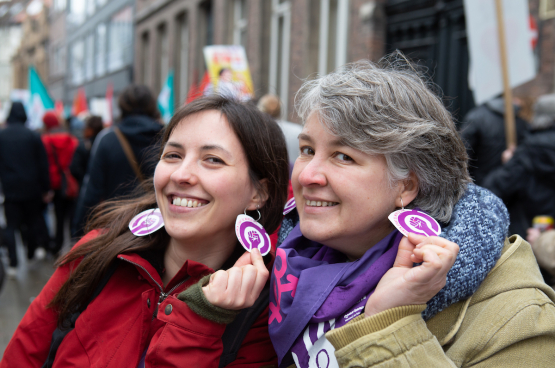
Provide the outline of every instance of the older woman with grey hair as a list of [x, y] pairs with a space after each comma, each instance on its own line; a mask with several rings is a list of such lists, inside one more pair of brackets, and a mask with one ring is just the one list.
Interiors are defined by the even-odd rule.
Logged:
[[409, 65], [389, 59], [378, 65], [365, 61], [350, 64], [333, 73], [305, 82], [297, 97], [297, 109], [305, 124], [299, 138], [300, 155], [295, 164], [292, 179], [296, 209], [289, 208], [281, 228], [271, 284], [269, 330], [281, 367], [425, 367], [482, 367], [551, 366], [555, 360], [555, 293], [542, 280], [529, 245], [517, 235], [507, 238], [508, 214], [502, 202], [488, 191], [472, 184], [467, 171], [467, 155], [452, 118], [428, 83]]

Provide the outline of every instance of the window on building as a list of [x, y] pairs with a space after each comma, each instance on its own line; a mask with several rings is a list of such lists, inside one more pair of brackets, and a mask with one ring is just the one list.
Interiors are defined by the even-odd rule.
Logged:
[[71, 80], [74, 85], [79, 85], [83, 83], [84, 79], [84, 70], [85, 46], [83, 40], [78, 40], [72, 44], [71, 49]]
[[203, 52], [203, 47], [213, 44], [213, 20], [212, 3], [211, 0], [200, 3], [199, 8], [198, 44], [198, 48], [196, 66], [199, 72], [199, 76], [201, 79], [205, 71], [205, 64]]
[[108, 64], [108, 71], [112, 72], [123, 67], [131, 62], [132, 54], [132, 6], [127, 6], [112, 16], [109, 27], [109, 41]]
[[318, 71], [321, 75], [327, 74], [340, 66], [345, 64], [347, 60], [348, 22], [349, 0], [320, 0], [319, 54]]
[[189, 48], [189, 29], [186, 14], [182, 14], [177, 19], [178, 28], [177, 33], [178, 40], [177, 41], [177, 45], [179, 45], [179, 50], [175, 54], [177, 59], [175, 63], [176, 68], [177, 94], [179, 103], [183, 103], [186, 99], [188, 91], [188, 76], [189, 70], [188, 66]]
[[150, 55], [150, 35], [148, 32], [144, 32], [141, 37], [141, 43], [140, 47], [141, 47], [140, 51], [141, 57], [140, 63], [141, 67], [140, 73], [141, 81], [144, 84], [148, 85], [150, 81], [149, 79]]
[[233, 12], [234, 16], [233, 21], [233, 44], [237, 45], [241, 45], [246, 48], [247, 40], [247, 23], [248, 25], [247, 17], [247, 13], [246, 0], [234, 0], [234, 4]]
[[95, 64], [95, 68], [96, 76], [101, 76], [105, 74], [106, 70], [106, 48], [107, 30], [106, 24], [102, 23], [96, 27], [96, 50], [95, 57], [96, 61]]
[[157, 53], [158, 57], [157, 80], [157, 86], [160, 91], [163, 87], [167, 78], [169, 70], [169, 41], [168, 32], [166, 24], [162, 24], [158, 29], [157, 34], [158, 32]]
[[69, 14], [67, 19], [70, 24], [74, 26], [81, 24], [85, 20], [86, 12], [86, 2], [82, 0], [70, 0], [69, 7]]
[[278, 95], [282, 102], [282, 118], [287, 117], [288, 101], [288, 86], [289, 68], [290, 46], [291, 12], [291, 6], [290, 1], [284, 0], [272, 0], [272, 13], [271, 24], [270, 47], [270, 62], [269, 85], [269, 92]]
[[86, 37], [85, 42], [86, 51], [85, 56], [85, 76], [86, 80], [92, 80], [94, 76], [94, 34], [90, 34]]
[[107, 3], [107, 0], [96, 0], [97, 8], [99, 8], [103, 6]]
[[56, 13], [57, 12], [65, 10], [66, 6], [67, 0], [54, 0], [53, 3], [53, 9]]
[[95, 0], [88, 0], [87, 2], [86, 0], [85, 11], [87, 16], [90, 16], [94, 14], [95, 10]]

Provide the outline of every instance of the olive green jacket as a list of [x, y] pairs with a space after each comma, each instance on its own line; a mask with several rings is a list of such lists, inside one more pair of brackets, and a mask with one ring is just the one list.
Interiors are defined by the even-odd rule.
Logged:
[[530, 245], [519, 236], [515, 235], [507, 239], [500, 259], [473, 296], [450, 306], [425, 323], [420, 314], [425, 308], [425, 304], [394, 308], [368, 318], [362, 315], [340, 328], [329, 331], [326, 336], [336, 349], [335, 354], [340, 367], [527, 367], [555, 367], [555, 292], [543, 281]]

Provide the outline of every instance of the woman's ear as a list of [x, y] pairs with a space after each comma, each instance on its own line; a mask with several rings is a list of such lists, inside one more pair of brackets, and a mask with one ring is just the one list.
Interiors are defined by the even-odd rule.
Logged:
[[400, 208], [407, 206], [415, 199], [418, 193], [419, 189], [419, 184], [418, 179], [415, 174], [411, 172], [408, 178], [402, 181], [400, 187], [400, 193], [398, 197], [395, 201], [396, 206]]
[[252, 198], [246, 210], [253, 211], [262, 208], [265, 204], [269, 197], [268, 192], [268, 180], [265, 178], [259, 181], [259, 185], [254, 189], [254, 193]]

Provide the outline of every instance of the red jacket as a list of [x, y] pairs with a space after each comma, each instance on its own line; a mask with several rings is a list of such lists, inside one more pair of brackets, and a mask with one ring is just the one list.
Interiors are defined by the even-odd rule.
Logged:
[[[200, 263], [188, 260], [167, 286], [165, 292], [186, 279], [184, 283], [173, 290], [167, 298], [159, 305], [161, 278], [152, 265], [137, 254], [121, 254], [119, 266], [97, 298], [93, 300], [77, 320], [75, 327], [64, 339], [57, 352], [54, 367], [137, 367], [142, 354], [147, 347], [146, 367], [218, 367], [222, 346], [221, 338], [226, 326], [204, 319], [190, 310], [186, 303], [176, 298], [176, 295], [198, 281], [201, 277], [215, 271]], [[68, 277], [69, 265], [57, 269], [39, 295], [31, 304], [13, 336], [4, 353], [0, 368], [27, 367], [41, 367], [46, 359], [57, 317], [53, 310], [45, 307]], [[235, 361], [227, 367], [246, 367], [277, 366], [277, 359], [268, 332], [268, 307], [256, 321], [244, 339]], [[79, 244], [92, 238], [97, 233], [89, 233]], [[157, 316], [153, 316], [157, 308]]]
[[41, 137], [46, 150], [48, 157], [49, 168], [51, 187], [52, 190], [57, 190], [61, 189], [61, 174], [54, 155], [54, 149], [59, 164], [64, 171], [69, 169], [74, 153], [78, 145], [78, 140], [69, 133], [61, 132], [62, 133], [45, 134]]

